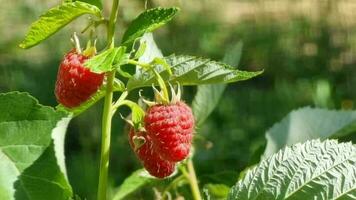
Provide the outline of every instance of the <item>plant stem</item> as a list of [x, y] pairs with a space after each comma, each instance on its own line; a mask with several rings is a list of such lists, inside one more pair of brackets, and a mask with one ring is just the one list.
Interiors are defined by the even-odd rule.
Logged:
[[106, 200], [107, 183], [109, 163], [110, 151], [111, 128], [112, 112], [113, 87], [113, 82], [115, 74], [115, 72], [109, 72], [107, 78], [107, 86], [104, 104], [103, 114], [102, 121], [102, 137], [101, 150], [100, 171], [99, 175], [98, 196], [98, 200]]
[[192, 193], [195, 200], [202, 200], [197, 179], [194, 167], [192, 160], [193, 159], [189, 159], [187, 163], [188, 170], [189, 176], [189, 181]]
[[[107, 185], [109, 164], [110, 152], [111, 127], [112, 116], [113, 110], [112, 106], [113, 94], [114, 88], [113, 88], [115, 76], [115, 71], [107, 72], [107, 84], [103, 110], [102, 123], [102, 134], [101, 153], [98, 190], [97, 200], [106, 200]], [[114, 36], [116, 20], [118, 14], [118, 10], [119, 0], [113, 0], [112, 8], [108, 25], [107, 40], [108, 38], [108, 48], [114, 48]]]
[[119, 1], [120, 0], [113, 0], [112, 8], [109, 21], [108, 24], [107, 38], [108, 40], [108, 48], [114, 48], [115, 25], [116, 23], [118, 13]]

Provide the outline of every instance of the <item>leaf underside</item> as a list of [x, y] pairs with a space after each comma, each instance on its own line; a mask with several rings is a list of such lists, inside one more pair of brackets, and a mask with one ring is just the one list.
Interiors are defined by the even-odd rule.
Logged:
[[[226, 64], [202, 58], [197, 58], [193, 56], [187, 56], [181, 55], [179, 56], [173, 55], [164, 58], [166, 61], [172, 68], [173, 75], [169, 77], [167, 71], [165, 71], [163, 66], [159, 65], [154, 66], [156, 71], [159, 72], [163, 79], [168, 81], [172, 83], [178, 82], [182, 85], [194, 85], [205, 84], [224, 83], [228, 83], [245, 80], [249, 79], [258, 75], [262, 73], [262, 71], [253, 72], [243, 71], [238, 70]], [[127, 88], [130, 90], [141, 87], [146, 87], [156, 83], [154, 75], [151, 71], [146, 71], [142, 68], [138, 68], [135, 75], [128, 81]]]
[[350, 143], [339, 143], [335, 140], [327, 140], [323, 142], [319, 140], [312, 140], [304, 143], [285, 148], [262, 162], [247, 173], [229, 192], [228, 200], [246, 199], [247, 200], [280, 200], [285, 199], [292, 200], [296, 199], [305, 200], [309, 199], [332, 200], [336, 200], [356, 199], [356, 147]]
[[31, 25], [29, 30], [24, 39], [19, 46], [22, 48], [29, 48], [35, 46], [55, 33], [73, 20], [82, 15], [87, 14], [91, 14], [95, 16], [100, 17], [100, 9], [93, 5], [84, 2], [78, 1], [72, 2], [64, 3], [56, 7], [52, 8], [44, 14], [40, 16], [40, 18]]
[[270, 156], [277, 151], [287, 145], [291, 145], [313, 139], [325, 139], [331, 137], [335, 137], [354, 132], [356, 129], [356, 111], [340, 111], [306, 107], [291, 112], [280, 122], [276, 124], [266, 132], [267, 146], [264, 153], [264, 157]]

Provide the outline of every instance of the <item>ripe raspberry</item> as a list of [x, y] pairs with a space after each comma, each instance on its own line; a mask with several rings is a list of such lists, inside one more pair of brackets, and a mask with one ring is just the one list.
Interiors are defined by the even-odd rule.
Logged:
[[104, 74], [99, 74], [91, 72], [89, 69], [84, 67], [84, 63], [88, 58], [88, 57], [78, 53], [74, 49], [67, 54], [65, 55], [64, 59], [61, 63], [58, 71], [56, 84], [55, 87], [55, 93], [57, 101], [65, 106], [70, 108], [78, 106], [82, 103], [89, 99], [99, 88], [103, 84]]
[[178, 103], [166, 105], [162, 104], [155, 105], [149, 108], [146, 113], [144, 120], [148, 136], [152, 138], [153, 145], [156, 151], [160, 154], [162, 158], [173, 162], [177, 162], [182, 160], [186, 158], [189, 154], [193, 136], [194, 126], [194, 118], [191, 110], [189, 106], [182, 102], [176, 102]]
[[164, 178], [170, 175], [174, 172], [175, 168], [175, 163], [161, 159], [161, 157], [156, 153], [152, 147], [153, 146], [151, 138], [145, 133], [143, 132], [136, 132], [136, 136], [141, 137], [145, 139], [145, 143], [141, 146], [135, 149], [135, 145], [133, 141], [133, 137], [135, 136], [135, 133], [133, 129], [131, 129], [129, 135], [129, 142], [131, 147], [135, 152], [137, 156], [141, 161], [146, 170], [153, 176], [157, 177], [158, 178]]

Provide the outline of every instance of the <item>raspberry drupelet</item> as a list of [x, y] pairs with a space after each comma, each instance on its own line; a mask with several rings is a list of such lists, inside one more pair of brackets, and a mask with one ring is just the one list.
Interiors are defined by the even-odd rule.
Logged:
[[84, 67], [85, 61], [90, 58], [75, 51], [75, 49], [65, 55], [63, 60], [60, 64], [57, 76], [57, 79], [55, 87], [55, 95], [58, 102], [67, 107], [70, 108], [76, 107], [90, 98], [99, 88], [102, 84], [104, 79], [104, 74], [99, 74], [92, 72], [87, 68]]
[[151, 107], [147, 110], [144, 120], [145, 124], [145, 128], [149, 137], [152, 138], [152, 142], [155, 149], [161, 156], [162, 158], [173, 162], [177, 162], [182, 160], [186, 158], [189, 154], [193, 136], [195, 123], [191, 108], [183, 102], [179, 101], [172, 104], [158, 104]]

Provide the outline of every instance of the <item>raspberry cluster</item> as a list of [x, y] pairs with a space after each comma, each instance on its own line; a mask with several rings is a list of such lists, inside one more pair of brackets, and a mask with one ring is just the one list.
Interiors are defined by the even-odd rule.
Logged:
[[[194, 129], [194, 118], [190, 107], [184, 103], [179, 101], [177, 103], [165, 105], [166, 104], [158, 104], [151, 107], [147, 110], [144, 120], [144, 127], [147, 132], [136, 132], [132, 129], [130, 132], [130, 143], [136, 154], [143, 164], [146, 169], [150, 174], [159, 178], [163, 178], [172, 174], [176, 163], [185, 159], [188, 155], [190, 151]], [[144, 139], [144, 144], [139, 146], [135, 146], [134, 141], [134, 137]]]
[[103, 84], [104, 74], [99, 74], [91, 72], [89, 69], [84, 67], [84, 63], [89, 57], [76, 52], [75, 49], [65, 55], [63, 60], [60, 64], [57, 76], [57, 80], [55, 86], [55, 95], [58, 102], [67, 107], [70, 108], [76, 107], [90, 98], [99, 88]]

